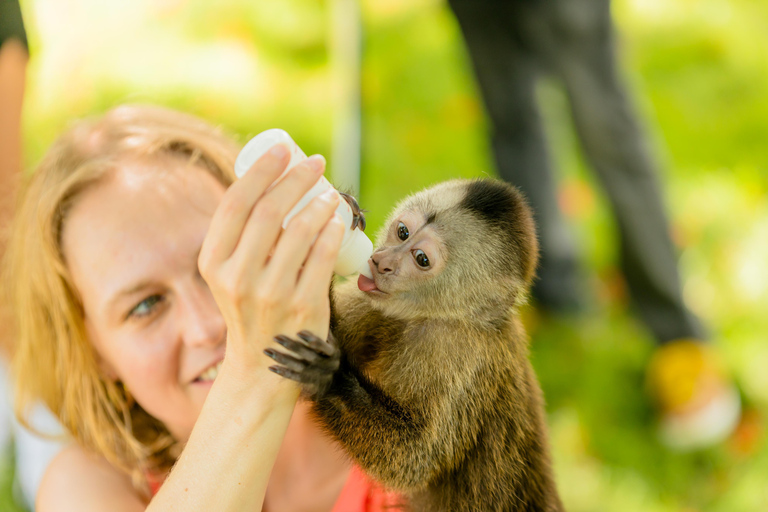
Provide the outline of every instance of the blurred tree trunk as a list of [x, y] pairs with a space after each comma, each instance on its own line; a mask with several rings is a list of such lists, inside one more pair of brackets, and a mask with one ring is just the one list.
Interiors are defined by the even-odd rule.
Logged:
[[333, 99], [333, 129], [330, 165], [334, 184], [356, 195], [360, 193], [361, 129], [361, 68], [362, 46], [362, 23], [360, 6], [358, 0], [330, 0], [330, 30], [329, 43], [332, 75]]

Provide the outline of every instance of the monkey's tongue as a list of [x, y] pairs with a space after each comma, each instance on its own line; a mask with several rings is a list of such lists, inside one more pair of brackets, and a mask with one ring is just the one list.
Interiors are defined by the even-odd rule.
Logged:
[[366, 292], [372, 291], [377, 289], [375, 282], [371, 279], [361, 274], [358, 279], [358, 287], [361, 291]]

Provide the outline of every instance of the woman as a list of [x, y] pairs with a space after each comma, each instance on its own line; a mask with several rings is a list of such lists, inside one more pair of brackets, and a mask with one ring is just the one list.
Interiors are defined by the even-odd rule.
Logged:
[[99, 120], [79, 123], [53, 145], [25, 189], [9, 251], [8, 275], [17, 311], [19, 344], [14, 367], [17, 380], [17, 412], [21, 417], [36, 400], [46, 403], [71, 435], [73, 442], [52, 461], [37, 495], [37, 512], [60, 511], [261, 510], [291, 511], [372, 510], [386, 501], [381, 491], [371, 484], [313, 427], [304, 404], [295, 407], [299, 391], [296, 385], [267, 371], [271, 361], [262, 354], [276, 334], [305, 330], [328, 333], [330, 274], [345, 227], [334, 213], [339, 197], [335, 192], [317, 197], [282, 232], [281, 219], [324, 172], [324, 159], [313, 156], [275, 183], [289, 161], [287, 147], [275, 146], [241, 179], [234, 182], [233, 167], [238, 149], [230, 140], [199, 119], [157, 107], [119, 107]]

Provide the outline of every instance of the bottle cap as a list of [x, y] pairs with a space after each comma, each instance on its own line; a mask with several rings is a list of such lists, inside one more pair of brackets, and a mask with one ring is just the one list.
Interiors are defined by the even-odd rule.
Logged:
[[336, 263], [334, 270], [339, 276], [348, 276], [357, 273], [361, 273], [372, 279], [373, 277], [368, 264], [368, 260], [373, 252], [373, 244], [364, 232], [355, 229], [340, 250], [340, 256]]
[[243, 148], [240, 152], [235, 162], [234, 170], [238, 178], [241, 178], [251, 167], [260, 158], [271, 148], [278, 143], [283, 143], [288, 147], [291, 153], [291, 160], [287, 167], [288, 170], [307, 157], [293, 140], [288, 133], [281, 129], [274, 128], [260, 133], [251, 139]]

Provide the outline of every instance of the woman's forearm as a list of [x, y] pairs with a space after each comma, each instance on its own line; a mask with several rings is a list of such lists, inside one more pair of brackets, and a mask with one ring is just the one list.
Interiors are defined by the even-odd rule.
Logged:
[[269, 477], [299, 393], [298, 387], [266, 370], [247, 375], [229, 368], [225, 360], [180, 459], [159, 492], [147, 508], [148, 512], [179, 510], [189, 512], [214, 510], [224, 512], [257, 511], [261, 509]]

